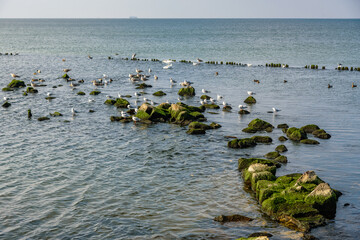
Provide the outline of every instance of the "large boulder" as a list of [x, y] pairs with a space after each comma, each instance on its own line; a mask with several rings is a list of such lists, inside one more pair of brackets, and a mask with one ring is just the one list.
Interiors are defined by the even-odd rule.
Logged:
[[247, 97], [244, 101], [244, 103], [251, 104], [255, 104], [256, 103], [256, 99], [252, 96]]
[[115, 102], [114, 106], [118, 108], [127, 108], [128, 104], [129, 106], [130, 104], [126, 99], [122, 98], [116, 98], [116, 102]]
[[182, 88], [180, 89], [178, 93], [178, 95], [183, 96], [195, 96], [195, 89], [193, 87], [189, 86], [190, 87]]
[[9, 88], [19, 88], [26, 87], [25, 83], [24, 82], [24, 81], [14, 79], [6, 86]]
[[245, 138], [241, 139], [235, 139], [228, 142], [228, 147], [231, 148], [246, 148], [253, 147], [257, 145], [254, 139], [250, 138]]
[[289, 128], [286, 132], [287, 137], [291, 140], [296, 141], [300, 141], [304, 139], [307, 139], [307, 135], [305, 131], [304, 130], [293, 127], [291, 128]]
[[309, 124], [311, 125], [307, 125], [300, 128], [302, 130], [306, 132], [307, 133], [311, 133], [315, 131], [320, 129], [317, 125], [313, 124]]
[[325, 130], [321, 129], [317, 130], [316, 130], [313, 132], [312, 133], [314, 136], [315, 137], [322, 139], [327, 139], [331, 138], [331, 135], [326, 132]]
[[244, 132], [251, 132], [264, 131], [264, 130], [269, 132], [274, 128], [271, 124], [258, 118], [253, 120], [248, 124], [248, 128], [243, 129]]

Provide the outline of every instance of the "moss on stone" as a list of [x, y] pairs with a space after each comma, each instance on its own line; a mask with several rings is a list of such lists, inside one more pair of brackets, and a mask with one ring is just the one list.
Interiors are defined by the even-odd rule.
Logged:
[[66, 73], [61, 77], [65, 79], [66, 79], [70, 78], [68, 74]]
[[288, 150], [285, 145], [279, 145], [275, 148], [275, 152], [276, 151], [280, 153], [288, 151]]
[[253, 136], [252, 139], [257, 143], [270, 143], [272, 142], [272, 138], [267, 136]]
[[109, 105], [114, 105], [116, 102], [116, 100], [112, 99], [108, 99], [103, 103]]
[[326, 132], [325, 130], [321, 129], [317, 130], [316, 130], [313, 132], [312, 133], [314, 136], [315, 137], [322, 139], [327, 139], [331, 138], [331, 135]]
[[280, 163], [287, 163], [288, 161], [286, 156], [282, 155], [278, 157], [273, 160]]
[[245, 138], [241, 139], [235, 139], [231, 141], [228, 142], [228, 147], [233, 148], [247, 148], [256, 146], [256, 142], [251, 138]]
[[252, 120], [248, 125], [248, 127], [250, 127], [258, 131], [260, 131], [264, 130], [268, 128], [275, 128], [271, 124], [267, 122], [257, 118], [257, 119]]
[[81, 91], [80, 91], [76, 94], [79, 95], [86, 95], [85, 92]]
[[46, 117], [40, 117], [36, 120], [41, 121], [51, 120], [49, 119], [51, 118]]
[[213, 129], [217, 129], [222, 127], [220, 124], [213, 122], [210, 124], [210, 127]]
[[197, 122], [193, 122], [189, 124], [189, 129], [200, 129], [207, 130], [212, 128], [208, 125], [203, 123]]
[[313, 124], [309, 124], [311, 125], [307, 125], [300, 128], [302, 130], [306, 132], [307, 133], [311, 133], [315, 131], [320, 129], [317, 125]]
[[162, 96], [166, 95], [166, 93], [162, 91], [158, 91], [152, 94], [155, 96]]
[[2, 107], [7, 108], [11, 106], [11, 105], [12, 104], [7, 101], [5, 101], [2, 105]]
[[136, 113], [136, 117], [140, 118], [142, 120], [148, 120], [150, 118], [150, 114], [149, 114], [142, 110], [138, 110], [137, 115]]
[[247, 97], [244, 101], [244, 103], [251, 104], [255, 104], [256, 103], [256, 99], [252, 96]]
[[289, 127], [285, 122], [284, 124], [280, 124], [276, 127], [279, 128], [289, 128]]
[[14, 79], [6, 86], [9, 88], [19, 88], [26, 87], [25, 83], [24, 82], [24, 81]]
[[195, 96], [196, 92], [195, 94], [195, 90], [194, 88], [190, 86], [191, 87], [182, 88], [178, 91], [178, 95], [183, 96]]
[[270, 159], [275, 159], [281, 155], [277, 152], [275, 150], [274, 152], [270, 152], [264, 155], [265, 158]]
[[136, 88], [137, 89], [141, 89], [150, 88], [153, 86], [151, 85], [150, 85], [144, 83], [140, 83], [142, 84], [138, 84]]
[[128, 104], [129, 105], [131, 104], [125, 99], [121, 98], [117, 98], [115, 103], [114, 104], [115, 107], [120, 108], [127, 108]]
[[250, 112], [246, 110], [242, 109], [238, 111], [238, 114], [242, 114], [240, 115], [246, 114], [250, 114]]
[[314, 145], [321, 144], [317, 141], [312, 139], [304, 139], [299, 142], [305, 144], [310, 144]]
[[51, 116], [55, 117], [60, 116], [64, 116], [59, 112], [53, 112], [55, 113], [50, 113]]
[[253, 220], [253, 219], [248, 217], [236, 214], [234, 215], [226, 216], [222, 215], [215, 217], [214, 220], [220, 222], [224, 223], [225, 222], [249, 222]]
[[307, 135], [306, 132], [300, 129], [293, 127], [291, 128], [289, 128], [286, 133], [288, 138], [291, 140], [296, 141], [300, 141], [304, 139], [307, 139]]
[[289, 139], [285, 138], [287, 137], [281, 136], [277, 139], [282, 142], [284, 141], [287, 141]]
[[1, 89], [3, 90], [1, 91], [14, 91], [14, 89], [6, 87]]
[[190, 129], [185, 133], [192, 135], [197, 135], [204, 134], [207, 132], [203, 129]]
[[241, 130], [244, 132], [249, 133], [255, 133], [258, 131], [256, 129], [251, 127], [248, 127]]
[[220, 109], [220, 106], [215, 104], [204, 104], [203, 106], [207, 109]]
[[32, 87], [27, 87], [26, 92], [27, 93], [38, 93], [38, 90]]
[[209, 100], [211, 97], [207, 95], [203, 95], [200, 97], [203, 101], [204, 99]]
[[246, 169], [252, 164], [258, 163], [265, 164], [269, 166], [276, 166], [274, 162], [270, 160], [257, 158], [242, 158], [238, 159], [238, 168], [240, 171], [244, 169]]
[[89, 93], [91, 94], [88, 95], [98, 95], [102, 92], [100, 91], [95, 90]]

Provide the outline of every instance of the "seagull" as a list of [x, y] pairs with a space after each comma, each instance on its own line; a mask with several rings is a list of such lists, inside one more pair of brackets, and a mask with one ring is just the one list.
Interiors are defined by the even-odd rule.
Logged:
[[240, 110], [243, 110], [247, 108], [247, 106], [241, 105], [238, 106]]
[[128, 109], [131, 109], [131, 105], [129, 103], [127, 106]]
[[224, 107], [229, 106], [231, 105], [229, 104], [224, 101], [223, 100], [223, 105]]
[[37, 73], [41, 73], [41, 70], [37, 70]]
[[12, 73], [10, 75], [14, 78], [19, 78], [20, 76], [16, 74]]
[[149, 73], [152, 72], [151, 68], [149, 68], [148, 71]]
[[328, 83], [328, 88], [332, 88], [333, 86], [329, 84]]
[[201, 64], [198, 62], [193, 62], [194, 67], [195, 66]]
[[245, 64], [249, 67], [251, 67], [253, 65], [251, 64]]
[[198, 58], [197, 57], [197, 61], [200, 62], [198, 63], [203, 62], [203, 60]]
[[49, 97], [53, 95], [53, 93], [49, 92], [47, 94], [48, 98]]
[[104, 79], [108, 78], [108, 75], [104, 74], [103, 73], [103, 77]]
[[158, 76], [154, 75], [154, 80], [158, 80]]
[[200, 102], [201, 105], [205, 105], [205, 103], [202, 99]]
[[136, 56], [136, 53], [132, 54], [132, 55], [131, 59], [134, 60]]
[[178, 81], [176, 81], [171, 78], [170, 79], [170, 83], [173, 84], [177, 82]]
[[202, 89], [202, 93], [209, 93], [211, 92], [204, 89]]
[[275, 113], [281, 111], [280, 109], [272, 108], [273, 112]]
[[223, 99], [223, 96], [222, 96], [218, 94], [217, 95], [217, 100], [219, 100]]
[[133, 116], [132, 115], [132, 119], [136, 124], [136, 122], [141, 121], [141, 119], [137, 117]]
[[167, 64], [172, 63], [172, 60], [168, 59], [169, 60], [163, 60], [162, 62]]
[[11, 100], [11, 98], [4, 96], [4, 98], [2, 99], [6, 100], [4, 101]]
[[144, 97], [143, 100], [146, 102], [150, 100]]
[[63, 69], [63, 71], [67, 73], [68, 72], [72, 70], [70, 69]]
[[73, 116], [75, 116], [77, 112], [73, 107], [71, 110]]
[[93, 59], [93, 57], [89, 55], [88, 56], [89, 59]]
[[125, 118], [129, 117], [129, 116], [126, 112], [122, 111], [121, 112], [121, 116]]
[[140, 96], [140, 94], [136, 92], [134, 94], [135, 98], [136, 97]]
[[124, 97], [119, 93], [118, 92], [118, 97], [120, 98]]
[[172, 64], [170, 64], [168, 65], [163, 67], [163, 69], [171, 69], [172, 68]]
[[213, 98], [211, 98], [209, 99], [212, 104], [215, 104], [215, 102]]
[[342, 64], [340, 62], [338, 65], [338, 68], [341, 68], [342, 66]]
[[96, 100], [92, 99], [88, 99], [88, 102], [94, 102]]
[[251, 96], [256, 94], [256, 93], [251, 91], [247, 91], [248, 95]]
[[136, 108], [134, 110], [136, 114], [138, 112], [138, 108]]
[[136, 69], [136, 72], [139, 73], [144, 72], [142, 70], [138, 69]]

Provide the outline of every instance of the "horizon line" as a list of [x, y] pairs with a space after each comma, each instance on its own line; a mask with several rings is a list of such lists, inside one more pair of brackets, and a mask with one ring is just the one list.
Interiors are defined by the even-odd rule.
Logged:
[[149, 18], [135, 17], [135, 18], [128, 16], [130, 17], [115, 18], [117, 17], [113, 18], [105, 17], [106, 18], [100, 17], [70, 17], [56, 18], [40, 17], [32, 18], [34, 17], [27, 18], [29, 17], [0, 17], [0, 19], [52, 19], [56, 20], [67, 19], [95, 19], [104, 20], [108, 19], [135, 20], [159, 20], [164, 19], [171, 20], [182, 19], [186, 20], [187, 19], [191, 20], [195, 19], [202, 20], [226, 19], [280, 19], [293, 20], [291, 19], [298, 20], [360, 20], [360, 16], [359, 18], [322, 18], [312, 17], [310, 18], [306, 17], [302, 18], [302, 17], [297, 18], [297, 17], [293, 18], [281, 17], [259, 17], [237, 18], [232, 18], [228, 17], [220, 18], [181, 18], [182, 17], [176, 18]]

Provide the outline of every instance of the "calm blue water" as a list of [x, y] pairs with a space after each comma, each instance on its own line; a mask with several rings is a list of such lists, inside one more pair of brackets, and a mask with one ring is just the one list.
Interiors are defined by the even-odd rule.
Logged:
[[[22, 91], [0, 92], [1, 102], [4, 96], [12, 98], [10, 109], [0, 108], [0, 233], [1, 239], [211, 239], [232, 239], [260, 231], [268, 231], [274, 235], [273, 239], [300, 239], [300, 234], [283, 227], [262, 214], [256, 200], [243, 190], [243, 182], [237, 170], [237, 158], [247, 156], [260, 157], [280, 144], [277, 139], [282, 133], [279, 129], [269, 134], [275, 141], [270, 145], [259, 145], [254, 149], [234, 150], [226, 148], [227, 135], [242, 137], [252, 136], [241, 131], [251, 120], [258, 117], [274, 124], [286, 123], [298, 127], [312, 123], [317, 124], [332, 135], [331, 140], [320, 140], [319, 146], [306, 146], [286, 141], [289, 163], [278, 170], [278, 175], [315, 170], [319, 176], [344, 194], [339, 200], [336, 218], [323, 227], [315, 229], [310, 233], [321, 239], [356, 239], [359, 234], [360, 218], [360, 129], [359, 88], [351, 88], [351, 83], [360, 84], [360, 72], [340, 72], [333, 70], [339, 62], [346, 66], [360, 67], [360, 20], [29, 20], [8, 20], [0, 19], [0, 52], [20, 52], [18, 56], [0, 56], [0, 84], [1, 88], [11, 81], [10, 73], [17, 73], [28, 84], [38, 68], [43, 72], [36, 76], [45, 79], [46, 87], [41, 87], [36, 95], [22, 96]], [[205, 113], [208, 120], [220, 123], [223, 127], [200, 136], [186, 135], [186, 128], [168, 124], [153, 125], [112, 123], [108, 117], [120, 114], [118, 110], [103, 104], [107, 95], [132, 94], [136, 91], [127, 76], [137, 68], [153, 70], [149, 82], [154, 88], [146, 89], [147, 97], [158, 103], [167, 101], [176, 102], [179, 85], [170, 86], [169, 79], [193, 81], [197, 96], [183, 102], [198, 106], [202, 88], [210, 90], [213, 97], [220, 93], [235, 108], [230, 114], [217, 110], [218, 114]], [[193, 66], [189, 64], [173, 63], [173, 69], [163, 70], [163, 63], [121, 60], [135, 52], [142, 58], [172, 59], [230, 61], [254, 64], [250, 67], [211, 65]], [[236, 214], [256, 218], [251, 224], [235, 223], [221, 225], [211, 219], [218, 215]], [[257, 104], [251, 107], [251, 114], [239, 117], [236, 107], [246, 98], [248, 89], [256, 93]], [[89, 103], [89, 92], [95, 89], [90, 81], [108, 74], [115, 82], [99, 89], [102, 93], [94, 98], [95, 102]], [[71, 68], [70, 77], [86, 81], [74, 90], [63, 80], [58, 78], [64, 68]], [[62, 112], [64, 116], [40, 123], [35, 119], [56, 111]], [[289, 63], [290, 69], [257, 67], [268, 62]], [[302, 68], [306, 64], [326, 65], [327, 70], [309, 70]], [[159, 90], [166, 92], [166, 96], [158, 98], [150, 94]], [[57, 98], [51, 101], [45, 100], [46, 92], [52, 92]], [[267, 113], [273, 107], [282, 109], [278, 115]], [[34, 119], [27, 120], [27, 111], [31, 107]], [[80, 112], [74, 117], [70, 114], [72, 106]], [[86, 96], [75, 95], [80, 90], [86, 92]], [[153, 74], [160, 76], [158, 81], [153, 80]], [[262, 83], [254, 84], [253, 79], [259, 79]], [[87, 58], [88, 54], [93, 55], [92, 61]], [[132, 96], [130, 103], [136, 105]]]

